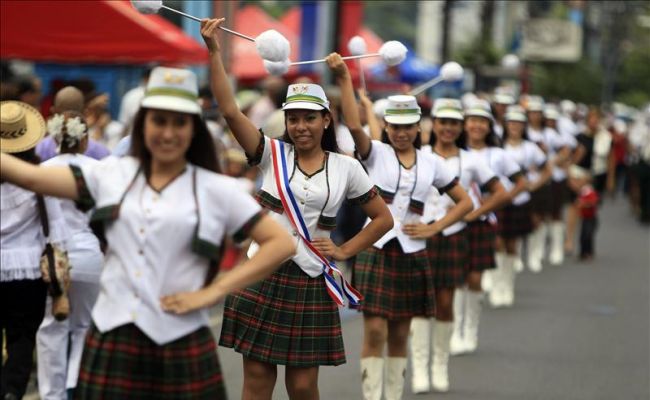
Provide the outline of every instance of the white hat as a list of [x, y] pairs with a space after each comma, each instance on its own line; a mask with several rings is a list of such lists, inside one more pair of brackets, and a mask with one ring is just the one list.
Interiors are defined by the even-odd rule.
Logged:
[[44, 136], [46, 129], [46, 125], [44, 120], [38, 110], [25, 103], [17, 101], [4, 101], [0, 103], [0, 151], [7, 153], [16, 153], [26, 151], [34, 147]]
[[285, 103], [283, 103], [282, 110], [300, 109], [315, 110], [321, 110], [325, 109], [329, 111], [329, 102], [322, 87], [316, 84], [303, 83], [289, 85]]
[[559, 112], [557, 108], [554, 104], [549, 104], [544, 107], [543, 114], [545, 119], [552, 120], [557, 120], [559, 117]]
[[193, 114], [201, 114], [202, 110], [198, 102], [198, 88], [196, 75], [191, 71], [182, 69], [163, 67], [157, 67], [152, 70], [147, 86], [144, 97], [141, 102], [141, 107], [179, 112]]
[[421, 118], [421, 110], [414, 96], [406, 95], [395, 95], [388, 97], [388, 103], [386, 108], [384, 111], [384, 120], [389, 123], [394, 124], [413, 124], [419, 122]]
[[487, 118], [494, 123], [494, 119], [489, 102], [485, 100], [476, 98], [473, 102], [472, 101], [464, 111], [464, 117], [475, 116]]
[[527, 123], [527, 117], [524, 108], [518, 105], [510, 105], [507, 109], [504, 117], [506, 121], [513, 121]]
[[508, 88], [504, 87], [497, 87], [494, 92], [493, 98], [493, 102], [499, 104], [511, 105], [515, 103], [515, 99], [514, 95]]
[[573, 114], [576, 110], [576, 104], [572, 101], [567, 99], [560, 101], [560, 108], [562, 112], [566, 115]]
[[528, 112], [543, 112], [544, 108], [544, 100], [539, 96], [528, 96], [526, 107]]
[[440, 98], [435, 100], [434, 105], [431, 112], [431, 116], [435, 118], [444, 118], [462, 120], [464, 119], [463, 114], [462, 105], [460, 101], [456, 99], [446, 98]]

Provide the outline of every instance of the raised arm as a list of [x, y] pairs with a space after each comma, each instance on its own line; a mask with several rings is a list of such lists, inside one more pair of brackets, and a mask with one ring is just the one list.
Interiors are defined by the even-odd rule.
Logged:
[[0, 178], [4, 181], [14, 184], [28, 190], [39, 194], [75, 200], [79, 197], [75, 180], [70, 167], [44, 167], [35, 165], [21, 160], [9, 154], [0, 153]]
[[350, 131], [354, 141], [357, 152], [365, 159], [370, 149], [370, 140], [363, 130], [360, 121], [358, 110], [358, 106], [356, 102], [351, 78], [347, 67], [339, 54], [333, 52], [327, 58], [328, 65], [335, 75], [339, 86], [341, 90], [341, 106], [346, 125]]
[[377, 118], [374, 113], [373, 104], [363, 88], [357, 90], [359, 96], [360, 102], [363, 104], [367, 119], [370, 132], [370, 136], [372, 140], [381, 140], [382, 128]]
[[540, 175], [537, 180], [529, 182], [528, 191], [533, 192], [538, 190], [548, 182], [549, 182], [552, 177], [552, 166], [550, 162], [545, 163], [543, 168], [540, 172]]
[[234, 96], [221, 58], [220, 47], [217, 38], [217, 31], [219, 26], [226, 20], [223, 18], [219, 19], [205, 19], [201, 21], [201, 34], [209, 51], [210, 67], [210, 81], [211, 89], [218, 103], [220, 112], [224, 117], [233, 134], [248, 156], [253, 156], [257, 149], [260, 139], [260, 135], [258, 130], [254, 124], [241, 112], [237, 104]]

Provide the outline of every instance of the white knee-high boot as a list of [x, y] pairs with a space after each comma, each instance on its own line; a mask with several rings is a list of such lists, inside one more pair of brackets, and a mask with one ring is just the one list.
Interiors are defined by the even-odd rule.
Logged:
[[541, 225], [529, 235], [528, 242], [529, 246], [528, 251], [528, 263], [529, 269], [533, 272], [537, 273], [542, 271], [543, 266], [542, 261], [545, 241], [546, 231], [544, 224]]
[[488, 293], [488, 297], [490, 304], [494, 307], [498, 307], [502, 305], [504, 296], [503, 269], [504, 258], [507, 256], [504, 252], [495, 252], [495, 259], [496, 269], [491, 270], [490, 274], [492, 275], [493, 284], [491, 289]]
[[523, 258], [523, 239], [518, 239], [517, 238], [515, 247], [516, 249], [517, 257], [514, 266], [515, 272], [519, 273], [523, 271], [524, 267]]
[[454, 316], [453, 329], [450, 344], [450, 355], [458, 355], [465, 352], [464, 331], [464, 325], [466, 317], [465, 314], [465, 301], [467, 290], [465, 287], [454, 289], [453, 310]]
[[551, 241], [551, 249], [549, 257], [549, 261], [551, 265], [558, 266], [562, 264], [564, 259], [564, 223], [561, 221], [554, 221], [550, 223]]
[[449, 388], [448, 366], [449, 358], [450, 340], [453, 329], [453, 322], [437, 321], [436, 319], [434, 327], [433, 348], [432, 377], [432, 386], [434, 390], [441, 392], [447, 392]]
[[516, 274], [514, 269], [514, 265], [516, 260], [516, 255], [506, 254], [504, 258], [503, 265], [503, 272], [504, 292], [502, 305], [509, 307], [514, 304], [514, 289]]
[[481, 310], [481, 304], [482, 292], [478, 291], [467, 290], [465, 302], [466, 312], [465, 311], [464, 341], [465, 345], [464, 352], [469, 353], [476, 351], [478, 343], [478, 332]]
[[411, 319], [410, 332], [410, 351], [412, 375], [411, 387], [414, 394], [425, 393], [430, 390], [429, 373], [429, 364], [431, 345], [431, 324], [429, 318], [421, 317], [415, 317]]
[[362, 382], [362, 391], [364, 400], [381, 400], [383, 381], [384, 359], [380, 357], [368, 357], [360, 359]]
[[400, 400], [402, 399], [404, 384], [407, 360], [407, 357], [388, 357], [386, 361], [386, 375], [384, 392], [385, 400]]

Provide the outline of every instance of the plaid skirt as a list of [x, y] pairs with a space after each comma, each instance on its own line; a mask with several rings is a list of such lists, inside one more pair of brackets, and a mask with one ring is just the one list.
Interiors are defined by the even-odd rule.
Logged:
[[556, 218], [560, 218], [562, 214], [563, 207], [569, 201], [567, 200], [568, 194], [568, 188], [567, 179], [562, 181], [552, 181], [550, 190], [551, 192], [549, 209], [551, 216]]
[[435, 316], [435, 296], [432, 271], [429, 267], [426, 250], [422, 250], [414, 253], [404, 253], [398, 239], [393, 239], [384, 245], [383, 250], [372, 247], [358, 254], [354, 265], [353, 286], [363, 294], [364, 298], [358, 309], [366, 315], [378, 316], [390, 320], [408, 319], [417, 316]]
[[531, 193], [531, 200], [532, 212], [539, 215], [546, 216], [550, 216], [551, 212], [551, 207], [553, 191], [552, 192], [551, 184], [547, 184], [543, 186], [536, 191]]
[[177, 340], [161, 346], [151, 340], [133, 324], [127, 324], [101, 334], [93, 324], [86, 337], [77, 386], [74, 392], [75, 398], [84, 400], [95, 399], [107, 400], [138, 399], [227, 399], [226, 392], [217, 355], [215, 341], [208, 327], [203, 327]]
[[510, 204], [498, 212], [498, 234], [502, 237], [508, 239], [512, 239], [525, 236], [532, 232], [531, 206], [529, 202], [519, 205]]
[[232, 348], [249, 359], [271, 364], [298, 367], [310, 367], [322, 365], [340, 365], [346, 362], [338, 307], [327, 292], [323, 277], [310, 278], [294, 261], [287, 261], [278, 270], [265, 280], [231, 295], [227, 296], [224, 308], [224, 317], [219, 345]]
[[427, 248], [428, 258], [434, 279], [434, 287], [452, 289], [461, 286], [465, 284], [468, 271], [468, 243], [466, 235], [466, 228], [459, 232], [448, 236], [439, 234], [427, 239]]
[[467, 239], [469, 247], [468, 260], [469, 271], [478, 272], [496, 268], [495, 260], [494, 256], [495, 252], [495, 227], [486, 221], [473, 221], [468, 224], [466, 229], [467, 233]]

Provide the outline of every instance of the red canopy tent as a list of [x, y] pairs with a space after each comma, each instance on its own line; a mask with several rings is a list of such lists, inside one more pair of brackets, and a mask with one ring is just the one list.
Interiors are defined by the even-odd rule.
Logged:
[[205, 48], [177, 27], [158, 15], [143, 15], [133, 8], [129, 1], [32, 1], [1, 0], [0, 5], [0, 57], [4, 59], [23, 59], [32, 61], [66, 63], [125, 64], [169, 63], [176, 64], [207, 64], [208, 56]]

